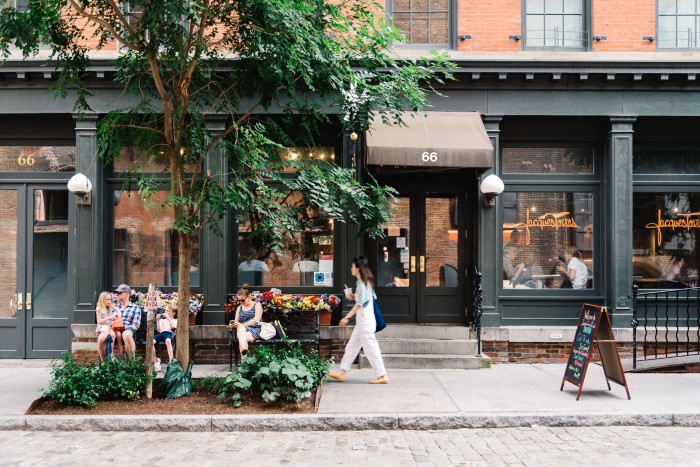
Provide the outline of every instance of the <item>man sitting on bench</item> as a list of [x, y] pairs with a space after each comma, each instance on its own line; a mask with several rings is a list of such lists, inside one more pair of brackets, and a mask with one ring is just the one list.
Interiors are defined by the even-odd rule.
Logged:
[[170, 363], [173, 358], [173, 348], [172, 344], [173, 334], [177, 324], [176, 314], [177, 312], [177, 304], [173, 303], [169, 303], [164, 313], [156, 314], [156, 328], [157, 334], [155, 334], [153, 342], [153, 362], [155, 371], [161, 371], [161, 361], [156, 355], [155, 344], [158, 342], [164, 342], [166, 346]]

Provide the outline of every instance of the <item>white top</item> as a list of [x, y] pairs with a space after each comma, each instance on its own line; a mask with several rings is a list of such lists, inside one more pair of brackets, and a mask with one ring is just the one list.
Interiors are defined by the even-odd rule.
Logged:
[[293, 265], [293, 272], [319, 272], [319, 263], [315, 261], [303, 260], [298, 262]]
[[572, 288], [577, 289], [581, 289], [586, 288], [588, 276], [588, 270], [585, 264], [580, 260], [576, 257], [572, 257], [567, 266], [567, 270], [575, 270], [575, 276], [572, 280]]

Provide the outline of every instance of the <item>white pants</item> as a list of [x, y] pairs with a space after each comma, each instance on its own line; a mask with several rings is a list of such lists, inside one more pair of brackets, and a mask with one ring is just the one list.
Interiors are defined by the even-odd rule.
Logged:
[[367, 307], [361, 308], [356, 315], [356, 325], [346, 346], [340, 365], [341, 370], [348, 371], [358, 355], [361, 349], [363, 349], [377, 377], [385, 375], [386, 371], [384, 367], [383, 361], [375, 333], [376, 329], [376, 322], [374, 316], [373, 302], [371, 300]]

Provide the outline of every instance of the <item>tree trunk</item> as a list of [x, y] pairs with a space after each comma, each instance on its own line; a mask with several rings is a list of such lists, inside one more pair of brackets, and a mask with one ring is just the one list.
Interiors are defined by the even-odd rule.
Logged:
[[190, 358], [189, 353], [189, 306], [190, 284], [190, 272], [192, 252], [192, 234], [186, 234], [178, 231], [179, 243], [179, 265], [178, 269], [179, 277], [177, 307], [178, 305], [177, 320], [176, 341], [177, 343], [175, 357], [180, 363], [185, 372], [188, 366]]

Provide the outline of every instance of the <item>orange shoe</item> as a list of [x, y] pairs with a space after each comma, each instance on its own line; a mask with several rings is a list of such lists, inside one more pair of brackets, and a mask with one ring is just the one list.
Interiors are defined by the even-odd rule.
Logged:
[[385, 375], [370, 381], [369, 380], [369, 384], [386, 384], [389, 382], [389, 378]]
[[340, 382], [344, 382], [346, 378], [347, 377], [343, 374], [335, 373], [329, 373], [328, 376]]

